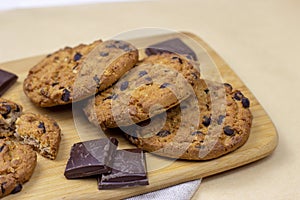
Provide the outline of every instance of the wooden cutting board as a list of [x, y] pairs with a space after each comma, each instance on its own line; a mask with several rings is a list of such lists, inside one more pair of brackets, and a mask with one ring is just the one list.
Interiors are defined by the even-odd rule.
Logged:
[[[22, 90], [22, 83], [30, 68], [43, 58], [43, 56], [34, 57], [0, 64], [0, 68], [6, 70], [16, 73], [19, 77], [18, 81], [3, 97], [17, 102], [23, 105], [25, 111], [35, 112], [49, 115], [57, 120], [62, 129], [62, 139], [58, 156], [56, 160], [50, 161], [38, 155], [38, 163], [34, 173], [30, 181], [25, 184], [23, 189], [20, 193], [6, 197], [6, 199], [113, 199], [120, 199], [153, 191], [184, 182], [205, 177], [231, 169], [238, 167], [257, 160], [267, 156], [276, 148], [278, 139], [276, 130], [270, 118], [254, 96], [237, 76], [217, 53], [213, 50], [202, 40], [198, 37], [190, 33], [185, 33], [180, 36], [184, 40], [188, 37], [195, 43], [201, 46], [202, 50], [197, 55], [205, 59], [209, 58], [212, 60], [204, 61], [200, 59], [201, 65], [201, 70], [205, 70], [205, 66], [208, 62], [215, 65], [222, 75], [223, 81], [231, 83], [236, 89], [240, 89], [250, 100], [251, 104], [251, 110], [253, 114], [253, 123], [250, 136], [246, 144], [237, 150], [223, 157], [209, 161], [196, 162], [186, 161], [177, 161], [168, 163], [168, 159], [160, 158], [147, 154], [147, 164], [149, 171], [148, 175], [150, 184], [147, 186], [119, 189], [98, 191], [96, 179], [66, 180], [63, 174], [72, 144], [95, 136], [89, 136], [89, 129], [85, 129], [87, 133], [86, 137], [79, 137], [74, 123], [71, 106], [62, 106], [54, 108], [38, 108], [31, 103], [24, 94]], [[178, 35], [170, 34], [151, 37], [134, 39], [130, 39], [131, 42], [140, 47], [171, 38], [178, 37]], [[117, 133], [113, 133], [113, 136], [117, 137], [120, 142], [120, 148], [134, 147]], [[167, 163], [165, 166], [155, 170], [156, 163]]]

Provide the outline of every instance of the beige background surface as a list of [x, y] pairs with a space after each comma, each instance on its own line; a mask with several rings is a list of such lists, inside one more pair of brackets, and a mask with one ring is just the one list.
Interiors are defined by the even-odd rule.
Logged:
[[279, 134], [279, 145], [271, 156], [258, 162], [218, 175], [204, 179], [193, 199], [231, 199], [300, 199], [300, 193], [298, 189], [300, 183], [299, 159], [300, 149], [300, 137], [299, 133], [300, 123], [299, 111], [300, 95], [297, 89], [300, 84], [300, 61], [299, 57], [300, 47], [300, 28], [299, 24], [300, 14], [300, 2], [295, 0], [279, 1], [218, 0], [208, 1], [162, 1], [148, 2], [114, 3], [58, 8], [19, 10], [0, 12], [0, 62], [3, 62], [30, 56], [48, 53], [66, 45], [74, 45], [81, 42], [90, 42], [98, 38], [107, 39], [121, 32], [143, 27], [159, 27], [192, 32], [201, 37], [221, 55], [241, 78], [268, 112], [276, 126]]

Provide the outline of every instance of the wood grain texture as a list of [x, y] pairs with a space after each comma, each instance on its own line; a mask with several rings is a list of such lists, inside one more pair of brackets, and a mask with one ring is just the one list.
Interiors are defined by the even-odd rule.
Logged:
[[[246, 144], [237, 150], [229, 154], [214, 160], [198, 162], [184, 161], [176, 161], [166, 167], [156, 170], [151, 170], [148, 175], [150, 184], [146, 186], [123, 189], [105, 190], [99, 191], [95, 179], [66, 180], [63, 174], [72, 144], [81, 141], [74, 123], [71, 106], [61, 106], [54, 108], [39, 108], [33, 105], [24, 94], [22, 88], [23, 81], [26, 76], [29, 69], [44, 57], [42, 56], [34, 57], [0, 64], [0, 68], [6, 70], [16, 73], [19, 77], [17, 82], [3, 97], [17, 102], [23, 105], [25, 111], [35, 112], [49, 115], [57, 120], [62, 129], [62, 139], [57, 159], [53, 161], [38, 156], [38, 163], [34, 173], [30, 181], [25, 184], [23, 189], [20, 193], [6, 197], [5, 199], [120, 199], [153, 191], [184, 182], [201, 178], [235, 168], [260, 159], [267, 156], [273, 152], [277, 145], [278, 139], [277, 133], [272, 121], [254, 96], [237, 76], [217, 53], [210, 48], [205, 42], [196, 36], [190, 33], [185, 33], [185, 35], [191, 38], [204, 48], [220, 72], [223, 80], [232, 84], [236, 89], [240, 89], [251, 101], [251, 109], [253, 116], [253, 122], [250, 136]], [[162, 40], [175, 37], [172, 35], [163, 35], [144, 39], [146, 38], [131, 40], [136, 44], [148, 45], [159, 39]], [[159, 158], [147, 154], [147, 162], [148, 168], [152, 169], [157, 163], [162, 163], [167, 159]], [[132, 147], [124, 138], [117, 133], [111, 133], [119, 139], [121, 148]]]

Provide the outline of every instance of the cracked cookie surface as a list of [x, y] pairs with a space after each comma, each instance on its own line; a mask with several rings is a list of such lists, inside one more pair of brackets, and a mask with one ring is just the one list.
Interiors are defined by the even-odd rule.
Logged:
[[94, 99], [90, 99], [84, 109], [84, 111], [90, 122], [103, 127], [112, 128], [122, 126], [126, 126], [143, 121], [163, 112], [177, 105], [182, 101], [190, 96], [192, 92], [192, 86], [195, 81], [200, 78], [200, 74], [193, 64], [183, 57], [176, 54], [168, 53], [164, 53], [159, 55], [152, 55], [144, 59], [122, 77], [116, 84], [104, 91], [96, 95]]
[[[136, 126], [126, 128], [126, 136], [132, 143], [145, 150], [161, 156], [191, 160], [206, 160], [216, 158], [233, 151], [244, 144], [249, 137], [252, 120], [252, 115], [249, 109], [250, 104], [249, 99], [244, 96], [240, 90], [233, 90], [231, 85], [217, 83], [201, 80], [194, 86], [195, 93], [198, 100], [198, 104], [193, 102], [190, 98], [184, 101], [179, 105], [167, 111], [167, 116], [164, 122], [163, 116], [157, 116], [151, 119], [151, 126], [148, 126], [149, 122], [143, 122]], [[197, 118], [197, 126], [191, 125]], [[194, 113], [198, 115], [196, 119]], [[199, 113], [194, 111], [199, 110]]]
[[41, 61], [30, 70], [26, 79], [24, 80], [23, 89], [25, 93], [32, 102], [42, 107], [48, 107], [67, 104], [84, 99], [85, 98], [112, 85], [116, 81], [127, 71], [134, 66], [138, 59], [138, 53], [137, 49], [127, 42], [111, 40], [103, 42], [99, 40], [87, 45], [81, 44], [73, 48], [69, 47], [66, 47], [50, 54]]

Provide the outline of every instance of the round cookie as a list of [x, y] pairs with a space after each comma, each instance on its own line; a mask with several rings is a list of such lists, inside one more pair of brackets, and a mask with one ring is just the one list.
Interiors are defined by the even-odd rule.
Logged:
[[58, 152], [59, 146], [61, 139], [61, 130], [58, 125], [56, 121], [46, 116], [38, 114], [30, 113], [23, 113], [16, 121], [16, 130], [15, 134], [16, 138], [20, 139], [23, 143], [32, 146], [36, 150], [43, 156], [50, 159], [54, 160], [56, 157]]
[[[158, 155], [179, 159], [194, 160], [206, 160], [216, 158], [233, 151], [244, 144], [249, 136], [252, 120], [252, 115], [249, 109], [250, 101], [240, 91], [232, 89], [231, 85], [217, 83], [201, 80], [194, 86], [196, 95], [198, 99], [198, 105], [192, 104], [190, 98], [183, 102], [179, 105], [167, 111], [167, 117], [161, 128], [159, 125], [163, 120], [161, 116], [157, 116], [151, 119], [151, 127], [147, 127], [147, 121], [140, 123], [138, 127], [127, 127], [125, 130], [127, 138], [134, 144], [143, 149]], [[194, 110], [200, 109], [198, 127], [192, 127], [189, 123], [195, 119], [190, 111], [186, 112], [187, 109]]]
[[127, 71], [134, 66], [138, 59], [138, 53], [137, 49], [127, 42], [121, 41], [116, 41], [112, 40], [103, 42], [99, 40], [87, 45], [81, 44], [73, 48], [66, 47], [49, 55], [31, 69], [26, 79], [24, 80], [23, 89], [25, 93], [30, 99], [34, 103], [42, 107], [49, 107], [58, 105], [62, 105], [81, 100], [112, 85], [116, 81]]
[[14, 132], [15, 128], [15, 122], [18, 116], [19, 117], [21, 114], [23, 109], [21, 105], [18, 105], [18, 104], [6, 99], [0, 98], [0, 137], [5, 137], [12, 136]]
[[21, 144], [11, 141], [7, 139], [0, 139], [0, 188], [1, 186], [0, 194], [0, 198], [5, 196], [11, 194], [19, 192], [22, 188], [22, 184], [29, 180], [33, 172], [37, 162], [37, 157], [35, 153], [30, 146]]
[[114, 85], [108, 89], [96, 95], [94, 99], [93, 98], [89, 100], [84, 108], [84, 111], [90, 122], [105, 128], [111, 128], [131, 125], [143, 121], [163, 112], [175, 106], [185, 99], [187, 99], [193, 92], [191, 85], [200, 77], [199, 71], [186, 59], [176, 54], [169, 53], [165, 53], [160, 55], [153, 55], [146, 58], [137, 64], [138, 65], [128, 72]]

